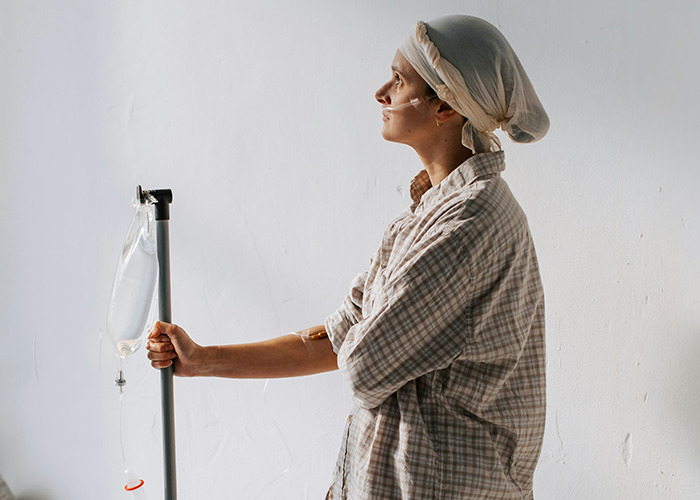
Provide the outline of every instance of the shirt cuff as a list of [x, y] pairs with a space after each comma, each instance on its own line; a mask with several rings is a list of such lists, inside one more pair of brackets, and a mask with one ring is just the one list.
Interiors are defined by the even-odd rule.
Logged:
[[324, 323], [328, 337], [331, 342], [333, 350], [337, 355], [345, 340], [348, 331], [353, 326], [354, 322], [350, 321], [347, 315], [343, 310], [345, 306], [341, 306], [339, 309], [327, 317]]

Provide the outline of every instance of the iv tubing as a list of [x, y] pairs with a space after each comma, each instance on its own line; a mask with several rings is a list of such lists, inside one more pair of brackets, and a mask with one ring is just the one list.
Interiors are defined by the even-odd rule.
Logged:
[[118, 420], [120, 445], [123, 467], [123, 471], [126, 477], [127, 482], [124, 486], [124, 490], [130, 493], [129, 498], [133, 499], [148, 500], [145, 492], [142, 488], [145, 483], [143, 479], [138, 478], [130, 468], [127, 463], [124, 443], [123, 426], [124, 398], [124, 393], [121, 391], [120, 397], [119, 422]]

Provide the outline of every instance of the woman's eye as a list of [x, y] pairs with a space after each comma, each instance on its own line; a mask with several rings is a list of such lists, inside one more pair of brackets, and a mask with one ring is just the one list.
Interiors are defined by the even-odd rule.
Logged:
[[395, 82], [397, 85], [401, 83], [402, 83], [401, 80], [400, 76], [397, 74], [395, 74], [394, 77]]

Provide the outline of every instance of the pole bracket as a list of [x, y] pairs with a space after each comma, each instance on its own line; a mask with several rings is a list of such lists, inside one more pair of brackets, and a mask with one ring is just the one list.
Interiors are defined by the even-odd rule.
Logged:
[[144, 204], [155, 204], [155, 220], [169, 220], [170, 216], [169, 207], [173, 200], [172, 189], [167, 189], [145, 190], [138, 184], [136, 197], [139, 203]]

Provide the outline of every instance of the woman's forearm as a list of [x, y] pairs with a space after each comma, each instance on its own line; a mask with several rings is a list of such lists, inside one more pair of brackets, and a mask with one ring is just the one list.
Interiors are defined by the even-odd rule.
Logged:
[[[209, 376], [233, 378], [276, 378], [308, 375], [337, 369], [337, 358], [327, 337], [311, 340], [296, 334], [288, 334], [280, 337], [260, 342], [245, 344], [203, 347], [194, 371], [194, 376]], [[322, 330], [321, 326], [307, 330], [312, 334]]]

